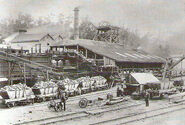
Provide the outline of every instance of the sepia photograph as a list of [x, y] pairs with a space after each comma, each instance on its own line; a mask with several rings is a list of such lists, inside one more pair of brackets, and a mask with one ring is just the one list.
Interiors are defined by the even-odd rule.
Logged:
[[0, 0], [0, 125], [185, 125], [185, 18], [185, 0]]

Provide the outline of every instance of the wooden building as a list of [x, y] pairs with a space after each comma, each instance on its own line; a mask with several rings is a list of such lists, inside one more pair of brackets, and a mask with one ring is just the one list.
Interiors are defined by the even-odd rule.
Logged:
[[51, 43], [55, 43], [55, 40], [48, 34], [30, 34], [22, 33], [20, 34], [14, 38], [11, 42], [11, 48], [20, 49], [29, 50], [29, 53], [44, 53], [48, 50]]
[[[162, 67], [165, 61], [163, 58], [154, 55], [150, 55], [145, 53], [136, 51], [137, 50], [132, 50], [125, 48], [119, 44], [106, 42], [90, 40], [64, 40], [63, 42], [51, 44], [50, 48], [52, 53], [55, 53], [61, 58], [61, 60], [66, 61], [66, 59], [64, 60], [62, 58], [64, 57], [59, 56], [65, 53], [67, 53], [69, 58], [70, 56], [75, 58], [73, 60], [69, 59], [69, 60], [72, 64], [76, 63], [77, 68], [83, 64], [85, 62], [87, 62], [91, 64], [91, 69], [92, 67], [96, 68], [95, 70], [102, 72], [116, 72], [133, 71], [141, 70], [139, 71], [150, 70], [160, 70]], [[73, 53], [73, 56], [69, 55]]]

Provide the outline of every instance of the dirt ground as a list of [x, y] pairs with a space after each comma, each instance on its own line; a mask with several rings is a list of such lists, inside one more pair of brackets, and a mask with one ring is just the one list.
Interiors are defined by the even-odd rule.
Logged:
[[171, 113], [166, 114], [161, 116], [153, 117], [155, 118], [150, 118], [143, 120], [141, 120], [131, 124], [127, 124], [130, 125], [185, 125], [185, 111], [184, 109], [182, 110]]

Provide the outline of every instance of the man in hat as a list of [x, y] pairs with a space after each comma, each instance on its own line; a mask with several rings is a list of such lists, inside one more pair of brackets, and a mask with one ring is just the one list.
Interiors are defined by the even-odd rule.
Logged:
[[149, 93], [150, 92], [146, 91], [145, 99], [146, 107], [150, 106], [149, 105]]
[[83, 83], [81, 80], [79, 84], [77, 87], [78, 91], [80, 95], [82, 94], [81, 91], [82, 93]]
[[62, 101], [60, 103], [62, 107], [62, 102], [64, 107], [64, 112], [66, 110], [66, 106], [67, 94], [65, 90], [66, 89], [64, 85], [65, 84], [62, 84], [58, 86], [58, 91], [59, 99]]

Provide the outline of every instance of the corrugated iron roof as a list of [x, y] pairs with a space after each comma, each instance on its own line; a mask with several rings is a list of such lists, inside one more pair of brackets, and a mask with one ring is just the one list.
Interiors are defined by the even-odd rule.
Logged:
[[14, 39], [19, 35], [19, 32], [15, 32], [17, 33], [14, 33], [4, 39], [4, 40], [6, 43], [10, 42]]
[[19, 49], [23, 48], [25, 50], [32, 50], [30, 49], [35, 47], [35, 43], [33, 42], [25, 42], [23, 43], [15, 43], [11, 44], [11, 48], [14, 49]]
[[137, 52], [136, 50], [132, 50], [124, 48], [122, 45], [117, 44], [113, 43], [109, 43], [101, 41], [88, 40], [84, 40], [80, 39], [81, 40], [65, 40], [59, 43], [55, 43], [50, 45], [53, 46], [71, 46], [78, 45], [88, 49], [89, 50], [95, 53], [99, 54], [117, 61], [118, 62], [129, 62], [146, 63], [163, 63], [166, 61], [162, 58], [157, 56], [145, 54], [146, 53]]
[[26, 34], [22, 33], [20, 34], [14, 38], [11, 42], [15, 42], [13, 43], [18, 42], [29, 42], [30, 41], [35, 42], [40, 40], [45, 36], [48, 34]]
[[149, 73], [131, 73], [131, 76], [140, 84], [155, 83], [153, 84], [157, 83], [161, 83], [160, 82], [153, 74]]

